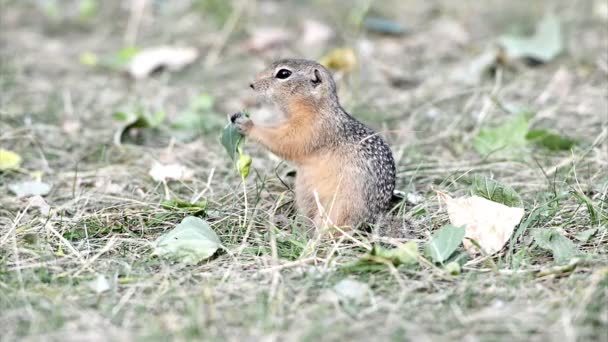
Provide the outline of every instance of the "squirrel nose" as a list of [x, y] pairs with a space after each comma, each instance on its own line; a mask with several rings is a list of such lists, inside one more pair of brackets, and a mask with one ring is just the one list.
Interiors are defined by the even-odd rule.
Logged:
[[249, 85], [251, 89], [255, 89], [255, 88], [253, 83], [249, 83], [251, 84]]

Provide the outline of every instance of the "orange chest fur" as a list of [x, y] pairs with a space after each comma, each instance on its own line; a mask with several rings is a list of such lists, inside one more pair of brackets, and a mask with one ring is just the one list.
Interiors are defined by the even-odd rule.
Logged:
[[306, 191], [310, 191], [311, 194], [316, 191], [322, 204], [327, 205], [338, 199], [339, 195], [345, 191], [349, 186], [348, 182], [353, 180], [346, 179], [339, 156], [334, 153], [327, 153], [319, 156], [312, 156], [305, 159], [302, 163], [298, 165], [298, 182]]

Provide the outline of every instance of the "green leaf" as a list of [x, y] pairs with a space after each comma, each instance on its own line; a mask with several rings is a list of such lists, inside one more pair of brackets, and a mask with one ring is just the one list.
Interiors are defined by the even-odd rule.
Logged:
[[370, 253], [371, 256], [378, 257], [387, 260], [391, 262], [396, 266], [403, 264], [408, 265], [416, 264], [418, 261], [419, 252], [417, 243], [414, 241], [408, 241], [408, 242], [399, 246], [395, 248], [390, 249], [384, 248], [380, 246], [375, 246]]
[[103, 64], [108, 67], [116, 69], [120, 69], [126, 66], [131, 60], [140, 50], [134, 47], [126, 47], [121, 49], [108, 59], [105, 60]]
[[85, 52], [81, 54], [80, 55], [79, 60], [81, 64], [91, 67], [94, 67], [98, 65], [99, 61], [97, 55], [91, 52]]
[[191, 203], [186, 201], [176, 200], [170, 200], [162, 202], [161, 206], [166, 209], [171, 210], [176, 210], [187, 211], [191, 213], [191, 215], [198, 216], [204, 214], [207, 206], [207, 201], [202, 201]]
[[165, 117], [165, 113], [162, 111], [158, 111], [151, 113], [147, 111], [142, 108], [140, 108], [133, 112], [117, 112], [112, 115], [114, 120], [127, 123], [124, 129], [139, 128], [155, 128], [159, 126], [164, 121]]
[[79, 14], [82, 19], [89, 19], [93, 17], [96, 13], [98, 8], [97, 0], [81, 0], [79, 6]]
[[547, 62], [553, 59], [563, 51], [563, 46], [561, 28], [559, 19], [553, 15], [547, 15], [539, 22], [534, 35], [529, 37], [514, 36], [508, 35], [502, 36], [499, 40], [499, 42], [509, 56], [513, 58], [527, 57], [532, 58], [541, 62]]
[[530, 130], [526, 135], [527, 140], [553, 151], [565, 150], [569, 150], [576, 145], [576, 141], [572, 139], [558, 135], [554, 133], [544, 130]]
[[523, 207], [523, 201], [517, 192], [512, 188], [487, 177], [476, 175], [473, 179], [471, 186], [471, 194], [485, 198], [491, 201], [503, 204], [510, 207]]
[[233, 124], [229, 123], [223, 129], [220, 141], [233, 161], [239, 173], [243, 178], [247, 177], [250, 171], [250, 166], [252, 162], [252, 158], [250, 156], [243, 154], [243, 146], [245, 139], [245, 137], [239, 133]]
[[154, 254], [186, 264], [196, 264], [210, 257], [221, 247], [221, 243], [218, 237], [206, 221], [196, 217], [188, 216], [171, 231], [159, 237], [154, 244]]
[[213, 108], [214, 102], [214, 98], [210, 95], [206, 93], [203, 93], [198, 96], [194, 98], [191, 102], [190, 106], [193, 111], [209, 111]]
[[112, 115], [113, 119], [124, 123], [116, 132], [114, 138], [116, 145], [123, 141], [128, 132], [133, 129], [139, 129], [156, 128], [161, 125], [165, 118], [165, 112], [161, 111], [158, 111], [151, 113], [142, 108], [138, 108], [136, 111], [130, 112], [117, 112]]
[[598, 230], [597, 228], [592, 228], [580, 232], [574, 235], [575, 238], [580, 241], [586, 243], [584, 242], [588, 242], [590, 238], [594, 235], [595, 235]]
[[128, 114], [124, 112], [117, 112], [113, 114], [112, 113], [112, 118], [117, 121], [128, 121], [133, 115]]
[[532, 235], [536, 243], [543, 249], [551, 251], [555, 261], [558, 263], [563, 263], [567, 262], [578, 253], [578, 251], [574, 243], [555, 230], [549, 229], [536, 229], [532, 231]]
[[587, 208], [588, 213], [592, 223], [599, 223], [600, 219], [602, 216], [602, 212], [600, 211], [598, 212], [595, 207], [594, 202], [587, 196], [584, 193], [576, 191], [572, 191], [571, 194], [577, 199], [580, 204], [584, 204]]
[[460, 275], [461, 273], [461, 268], [459, 263], [455, 261], [452, 261], [445, 265], [445, 270], [450, 274], [454, 276]]
[[236, 160], [236, 157], [238, 152], [237, 150], [239, 146], [241, 141], [245, 137], [239, 133], [236, 128], [233, 124], [229, 123], [224, 128], [221, 136], [220, 141], [226, 150], [229, 156], [232, 160]]
[[517, 115], [506, 120], [500, 125], [493, 128], [488, 128], [482, 129], [474, 139], [473, 144], [474, 148], [482, 157], [492, 153], [500, 155], [511, 154], [524, 148], [527, 144], [526, 135], [528, 131], [529, 122], [533, 114], [529, 112], [522, 112]]
[[39, 195], [43, 196], [49, 194], [51, 187], [49, 184], [39, 181], [26, 181], [23, 182], [12, 184], [8, 186], [9, 190], [15, 194], [18, 198]]
[[442, 263], [450, 257], [462, 242], [465, 234], [465, 227], [457, 227], [450, 225], [446, 225], [433, 234], [431, 241], [426, 247], [425, 250], [428, 256], [430, 256], [433, 261], [437, 263]]
[[14, 152], [4, 149], [0, 149], [0, 171], [15, 170], [19, 168], [22, 162], [21, 156]]

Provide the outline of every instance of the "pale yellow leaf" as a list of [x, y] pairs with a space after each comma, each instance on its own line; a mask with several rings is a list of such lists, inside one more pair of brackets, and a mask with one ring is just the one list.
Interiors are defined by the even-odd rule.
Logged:
[[475, 240], [484, 251], [491, 255], [501, 250], [512, 234], [516, 225], [520, 222], [524, 214], [524, 209], [509, 207], [499, 203], [488, 200], [478, 196], [457, 198], [453, 198], [445, 193], [438, 192], [438, 196], [446, 203], [449, 218], [452, 225], [460, 227], [465, 225], [465, 238], [463, 242], [464, 247], [469, 253], [474, 254], [479, 252], [476, 247], [469, 239]]
[[182, 181], [191, 180], [193, 177], [194, 172], [190, 169], [182, 165], [178, 164], [170, 164], [166, 165], [158, 163], [154, 163], [154, 164], [149, 172], [149, 174], [155, 181], [162, 182], [169, 180], [178, 180]]
[[8, 150], [0, 149], [0, 171], [7, 170], [12, 170], [17, 169], [20, 167], [22, 160], [21, 156], [20, 156], [14, 152]]
[[127, 69], [133, 78], [140, 79], [147, 77], [154, 71], [163, 68], [173, 71], [179, 70], [192, 63], [198, 58], [199, 54], [198, 50], [196, 48], [188, 47], [179, 47], [161, 46], [146, 49], [136, 54], [131, 60]]

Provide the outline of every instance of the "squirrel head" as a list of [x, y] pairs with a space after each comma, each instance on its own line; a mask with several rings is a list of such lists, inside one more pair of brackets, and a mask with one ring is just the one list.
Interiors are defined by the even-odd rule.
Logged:
[[258, 74], [250, 87], [260, 95], [263, 100], [274, 104], [284, 111], [289, 111], [290, 102], [296, 101], [305, 105], [320, 109], [326, 106], [332, 106], [338, 103], [335, 83], [330, 72], [320, 64], [314, 61], [302, 59], [284, 59], [273, 62], [269, 67]]

